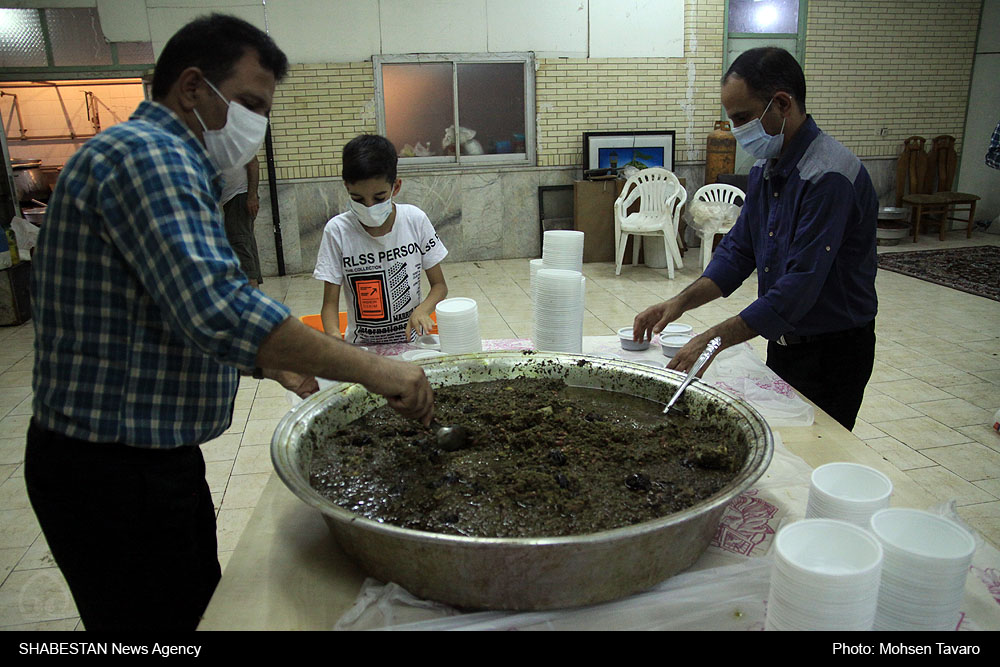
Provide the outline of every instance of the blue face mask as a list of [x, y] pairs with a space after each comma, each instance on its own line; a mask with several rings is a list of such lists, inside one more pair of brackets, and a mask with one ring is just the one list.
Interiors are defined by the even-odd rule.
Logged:
[[[785, 122], [783, 120], [781, 129], [777, 135], [768, 135], [762, 125], [760, 118], [757, 118], [731, 130], [739, 145], [749, 154], [756, 159], [765, 159], [776, 158], [780, 153], [783, 143], [783, 130]], [[774, 99], [771, 99], [761, 116], [765, 115]]]

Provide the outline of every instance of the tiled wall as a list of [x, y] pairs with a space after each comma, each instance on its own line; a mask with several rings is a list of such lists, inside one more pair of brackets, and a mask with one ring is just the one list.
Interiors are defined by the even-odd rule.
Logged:
[[809, 0], [805, 66], [807, 85], [807, 107], [823, 128], [861, 156], [897, 156], [904, 138], [915, 134], [930, 138], [944, 133], [957, 137], [956, 148], [960, 153], [981, 2], [977, 0], [951, 0], [944, 2], [901, 0], [868, 0], [861, 2], [838, 0]]
[[[809, 0], [805, 66], [808, 88], [808, 108], [819, 124], [862, 157], [893, 157], [907, 135], [953, 134], [960, 150], [981, 0], [955, 0], [945, 3], [922, 0]], [[587, 131], [675, 129], [678, 163], [703, 161], [706, 139], [721, 111], [718, 95], [722, 63], [725, 0], [688, 0], [685, 5], [685, 57], [615, 59], [539, 58], [536, 76], [536, 102], [538, 137], [538, 167], [579, 166], [582, 162], [582, 134]], [[375, 132], [374, 81], [371, 62], [294, 66], [287, 80], [279, 87], [273, 116], [278, 179], [339, 177], [339, 154], [345, 142], [360, 132]]]
[[566, 166], [582, 164], [582, 133], [590, 131], [655, 130], [674, 130], [676, 134], [675, 158], [678, 162], [703, 161], [705, 157], [705, 141], [720, 113], [719, 81], [722, 71], [724, 4], [722, 0], [688, 1], [685, 6], [685, 58], [587, 59], [541, 59], [536, 76], [536, 91], [539, 132], [538, 162], [540, 166]]
[[371, 62], [292, 66], [287, 77], [277, 89], [272, 112], [272, 135], [279, 179], [294, 179], [338, 177], [341, 169], [340, 157], [343, 146], [358, 134], [376, 131], [373, 70]]
[[42, 159], [42, 165], [62, 165], [85, 142], [86, 138], [72, 139], [21, 140], [17, 114], [14, 110], [12, 95], [16, 95], [27, 136], [34, 137], [76, 134], [88, 137], [95, 131], [88, 117], [84, 91], [92, 92], [96, 98], [98, 117], [102, 130], [127, 119], [143, 97], [143, 89], [139, 80], [129, 83], [89, 81], [84, 86], [78, 82], [62, 81], [49, 85], [0, 84], [0, 90], [7, 94], [0, 96], [0, 111], [7, 134], [11, 157], [15, 159]]

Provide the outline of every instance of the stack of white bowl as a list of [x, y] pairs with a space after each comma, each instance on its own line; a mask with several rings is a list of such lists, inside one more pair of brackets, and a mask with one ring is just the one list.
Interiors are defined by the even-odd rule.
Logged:
[[893, 488], [891, 481], [883, 473], [864, 465], [845, 462], [836, 462], [819, 466], [812, 473], [806, 514], [806, 518], [822, 518], [843, 520], [867, 529], [871, 517], [875, 512], [888, 507]]
[[477, 302], [469, 298], [460, 297], [446, 299], [438, 303], [436, 307], [436, 313], [440, 344], [440, 350], [447, 354], [457, 354], [482, 351], [482, 343], [479, 323]]
[[960, 618], [960, 609], [964, 600], [966, 578], [975, 548], [975, 540], [967, 530], [945, 517], [914, 509], [892, 508], [876, 512], [870, 519], [871, 529], [884, 551], [884, 564], [874, 630], [952, 631], [956, 629]]
[[533, 325], [533, 345], [536, 350], [577, 353], [582, 353], [582, 340], [584, 305], [585, 279], [580, 272], [548, 268], [537, 271], [536, 280]]
[[582, 272], [584, 241], [584, 233], [579, 231], [565, 230], [550, 230], [543, 233], [543, 241], [542, 258], [545, 268], [554, 269], [562, 269]]
[[874, 624], [883, 556], [881, 545], [869, 532], [848, 522], [823, 519], [808, 519], [787, 525], [779, 531], [774, 544], [774, 562], [768, 599], [765, 630], [871, 630]]

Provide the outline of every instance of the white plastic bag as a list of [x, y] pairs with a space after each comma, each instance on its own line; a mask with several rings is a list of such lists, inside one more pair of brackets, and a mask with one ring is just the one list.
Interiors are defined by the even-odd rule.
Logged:
[[36, 245], [40, 229], [36, 226], [23, 218], [14, 216], [11, 221], [11, 225], [16, 237], [18, 254], [23, 261], [29, 260], [31, 256], [30, 252]]
[[767, 367], [747, 342], [723, 350], [704, 373], [703, 380], [736, 394], [746, 400], [757, 409], [771, 426], [808, 426], [813, 423], [815, 416], [814, 408], [796, 394], [794, 389]]
[[727, 202], [709, 202], [697, 200], [690, 204], [687, 215], [689, 224], [704, 237], [715, 234], [721, 229], [728, 227], [735, 223], [741, 211], [741, 207]]
[[[446, 606], [419, 601], [394, 584], [383, 587], [374, 581], [367, 582], [355, 605], [333, 629], [338, 630], [382, 629], [389, 630], [463, 630], [470, 631], [537, 630], [592, 630], [596, 628], [612, 630], [763, 630], [765, 615], [765, 600], [768, 594], [771, 565], [770, 558], [749, 558], [732, 565], [679, 574], [645, 592], [621, 600], [583, 607], [541, 612], [484, 612], [461, 614]], [[412, 614], [419, 605], [424, 605], [425, 620], [405, 622], [399, 614]], [[391, 618], [396, 620], [395, 624], [382, 622]]]

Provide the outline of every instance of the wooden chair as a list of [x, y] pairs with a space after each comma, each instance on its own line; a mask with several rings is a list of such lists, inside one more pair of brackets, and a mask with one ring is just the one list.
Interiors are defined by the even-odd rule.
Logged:
[[[951, 192], [958, 157], [954, 149], [954, 137], [942, 135], [934, 138], [929, 156], [923, 149], [926, 141], [923, 137], [913, 136], [906, 139], [897, 164], [897, 206], [908, 205], [911, 209], [911, 223], [913, 227], [913, 242], [917, 241], [922, 225], [938, 225], [940, 238], [943, 242], [950, 221], [954, 220], [967, 223], [967, 237], [971, 237], [976, 203], [980, 198], [976, 195]], [[967, 217], [956, 217], [959, 212], [968, 213]]]

